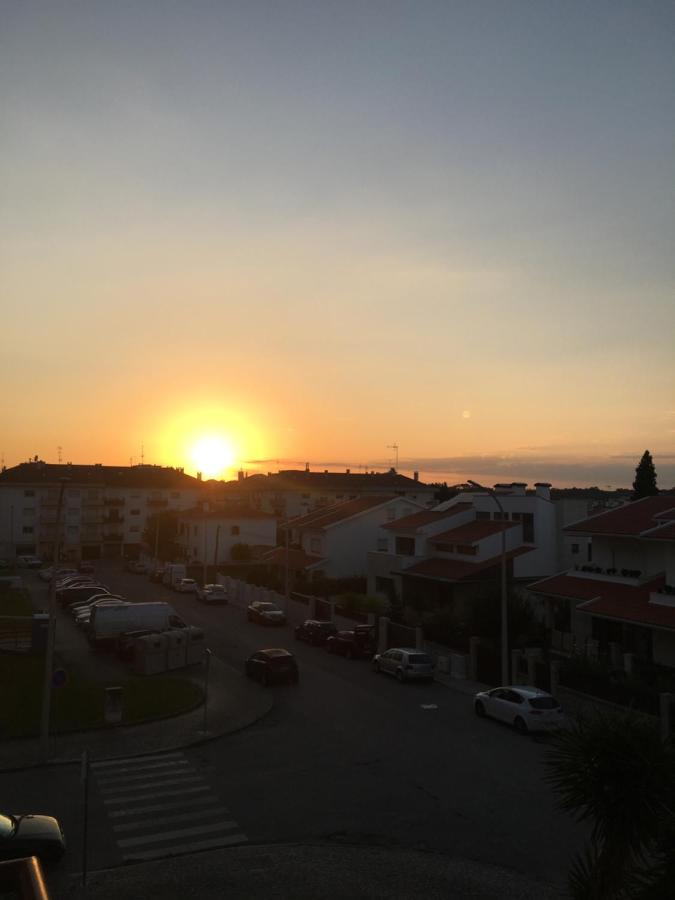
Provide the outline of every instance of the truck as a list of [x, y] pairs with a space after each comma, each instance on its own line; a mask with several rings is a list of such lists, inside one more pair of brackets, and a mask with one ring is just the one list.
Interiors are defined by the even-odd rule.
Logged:
[[89, 641], [93, 645], [114, 641], [120, 634], [145, 629], [154, 632], [160, 632], [175, 628], [185, 628], [186, 625], [169, 604], [161, 601], [153, 601], [96, 607], [92, 611], [87, 631]]
[[174, 590], [176, 587], [186, 575], [186, 568], [185, 564], [169, 564], [165, 567], [162, 579], [163, 584]]

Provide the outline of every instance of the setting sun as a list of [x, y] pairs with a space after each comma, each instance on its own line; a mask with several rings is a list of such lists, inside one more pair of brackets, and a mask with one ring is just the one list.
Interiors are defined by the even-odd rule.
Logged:
[[191, 460], [196, 469], [202, 473], [205, 478], [214, 478], [223, 475], [225, 471], [233, 466], [235, 459], [233, 447], [227, 439], [217, 436], [208, 436], [199, 439], [192, 447], [190, 453]]

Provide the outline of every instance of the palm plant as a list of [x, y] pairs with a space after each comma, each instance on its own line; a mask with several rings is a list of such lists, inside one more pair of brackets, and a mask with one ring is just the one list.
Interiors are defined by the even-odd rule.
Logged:
[[577, 900], [653, 900], [673, 896], [675, 869], [675, 743], [661, 739], [658, 724], [648, 717], [632, 713], [599, 714], [579, 720], [555, 737], [547, 759], [547, 779], [557, 794], [561, 808], [575, 815], [576, 820], [592, 824], [590, 841], [582, 854], [575, 859], [570, 874], [570, 891]]

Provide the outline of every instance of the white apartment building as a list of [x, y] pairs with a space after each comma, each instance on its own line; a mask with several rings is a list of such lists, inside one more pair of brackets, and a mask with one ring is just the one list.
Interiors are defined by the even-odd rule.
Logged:
[[239, 544], [246, 544], [257, 558], [264, 550], [276, 547], [277, 517], [263, 511], [239, 505], [216, 506], [204, 501], [200, 506], [181, 512], [178, 522], [178, 543], [181, 548], [181, 555], [189, 563], [216, 565], [232, 561], [232, 548]]

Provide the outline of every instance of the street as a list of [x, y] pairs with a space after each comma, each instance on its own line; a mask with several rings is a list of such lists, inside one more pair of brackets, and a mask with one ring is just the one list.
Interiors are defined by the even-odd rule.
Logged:
[[[286, 646], [298, 655], [300, 685], [274, 687], [275, 707], [265, 718], [244, 731], [163, 757], [109, 765], [94, 761], [89, 793], [89, 868], [95, 870], [168, 855], [179, 850], [203, 850], [241, 843], [257, 844], [326, 841], [341, 844], [424, 849], [505, 868], [559, 885], [564, 883], [571, 855], [580, 847], [584, 831], [555, 808], [553, 795], [542, 779], [547, 739], [519, 736], [509, 728], [474, 715], [470, 696], [441, 684], [403, 684], [372, 672], [368, 662], [343, 659], [294, 640], [290, 626], [272, 630], [248, 623], [243, 610], [230, 606], [203, 607], [192, 595], [180, 595], [111, 564], [100, 563], [100, 575], [110, 587], [131, 599], [167, 599], [187, 622], [203, 627], [214, 655], [239, 668], [248, 653], [266, 646]], [[79, 767], [71, 765], [0, 775], [3, 803], [6, 810], [50, 812], [62, 819], [70, 847], [54, 883], [59, 885], [66, 873], [81, 871], [83, 803]], [[161, 787], [161, 803], [154, 799]]]

